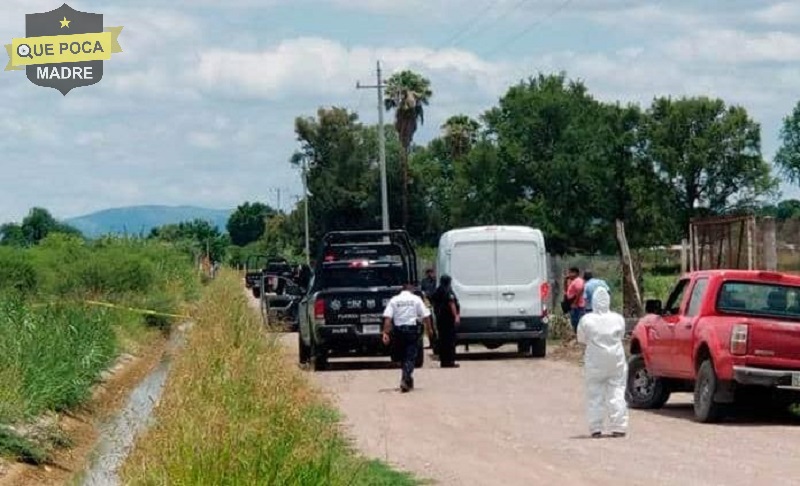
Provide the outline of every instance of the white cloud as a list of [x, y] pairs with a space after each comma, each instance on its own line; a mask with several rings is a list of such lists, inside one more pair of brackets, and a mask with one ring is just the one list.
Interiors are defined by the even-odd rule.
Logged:
[[796, 26], [800, 21], [800, 3], [794, 1], [790, 2], [786, 1], [771, 5], [756, 12], [754, 16], [755, 19], [766, 24], [779, 25], [789, 25]]
[[199, 148], [212, 149], [218, 148], [222, 145], [220, 139], [215, 133], [205, 132], [192, 132], [187, 135], [187, 140], [189, 144]]
[[95, 131], [90, 132], [85, 132], [79, 133], [75, 139], [75, 143], [79, 146], [89, 146], [98, 147], [104, 145], [106, 141], [106, 137], [104, 133]]
[[627, 8], [607, 9], [589, 13], [589, 18], [602, 24], [632, 30], [650, 30], [654, 28], [673, 30], [677, 28], [685, 29], [698, 26], [707, 22], [710, 17], [697, 11], [683, 10], [673, 4], [667, 6], [645, 2], [641, 4]]
[[196, 76], [206, 90], [220, 90], [228, 93], [275, 100], [285, 96], [310, 94], [345, 95], [352, 92], [358, 77], [355, 73], [364, 73], [367, 66], [373, 66], [376, 59], [389, 59], [394, 70], [413, 66], [428, 71], [440, 71], [472, 79], [483, 88], [494, 90], [505, 66], [483, 60], [472, 53], [455, 49], [439, 51], [418, 47], [390, 49], [372, 49], [360, 47], [349, 49], [338, 42], [319, 38], [299, 38], [282, 42], [274, 48], [256, 52], [241, 52], [219, 49], [204, 52], [197, 67]]
[[766, 62], [795, 62], [800, 61], [800, 36], [784, 32], [749, 33], [742, 30], [713, 30], [699, 31], [669, 43], [666, 47], [668, 54], [678, 61], [702, 61], [717, 64], [723, 63], [730, 64]]

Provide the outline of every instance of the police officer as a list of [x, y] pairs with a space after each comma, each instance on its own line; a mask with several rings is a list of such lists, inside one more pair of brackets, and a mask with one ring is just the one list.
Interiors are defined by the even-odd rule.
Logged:
[[460, 366], [455, 362], [456, 352], [456, 328], [460, 323], [460, 313], [458, 300], [451, 286], [452, 280], [449, 275], [442, 275], [440, 278], [440, 284], [433, 294], [431, 298], [436, 318], [436, 322], [439, 339], [439, 352], [441, 367], [446, 368], [455, 368]]
[[425, 278], [421, 281], [421, 289], [429, 299], [436, 289], [436, 281], [435, 274], [433, 268], [426, 269], [426, 274]]
[[412, 292], [415, 288], [413, 284], [407, 282], [401, 293], [390, 299], [383, 313], [384, 321], [383, 341], [384, 345], [389, 345], [392, 334], [397, 341], [393, 344], [400, 347], [402, 359], [402, 375], [400, 388], [403, 393], [407, 392], [414, 388], [413, 372], [418, 351], [418, 342], [420, 334], [420, 327], [418, 321], [422, 320], [430, 336], [430, 312], [422, 299]]

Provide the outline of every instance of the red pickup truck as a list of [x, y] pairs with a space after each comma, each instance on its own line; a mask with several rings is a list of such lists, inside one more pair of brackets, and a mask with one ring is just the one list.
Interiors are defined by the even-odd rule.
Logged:
[[680, 278], [663, 306], [659, 300], [646, 301], [646, 314], [636, 325], [631, 336], [628, 380], [626, 398], [631, 408], [650, 409], [663, 407], [672, 392], [694, 392], [694, 417], [701, 422], [718, 421], [731, 404], [746, 399], [788, 405], [799, 398], [800, 384], [800, 277], [776, 272], [729, 270], [696, 271]]

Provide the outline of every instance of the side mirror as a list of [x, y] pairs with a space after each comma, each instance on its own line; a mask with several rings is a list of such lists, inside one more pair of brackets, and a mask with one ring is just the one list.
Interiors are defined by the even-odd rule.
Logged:
[[662, 310], [662, 302], [659, 300], [652, 299], [645, 302], [645, 312], [648, 314], [652, 314], [661, 315], [663, 311]]

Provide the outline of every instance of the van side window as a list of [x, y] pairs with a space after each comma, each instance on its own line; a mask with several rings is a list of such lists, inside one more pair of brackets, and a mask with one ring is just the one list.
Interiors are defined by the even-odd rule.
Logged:
[[708, 278], [701, 278], [696, 281], [693, 287], [688, 306], [686, 314], [689, 317], [696, 316], [699, 312], [708, 283]]
[[680, 312], [680, 308], [686, 288], [689, 282], [689, 279], [682, 279], [677, 284], [667, 301], [665, 307], [665, 315], [678, 315]]

